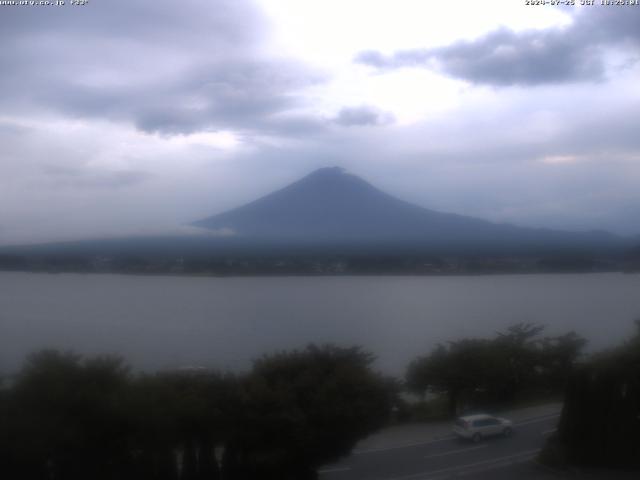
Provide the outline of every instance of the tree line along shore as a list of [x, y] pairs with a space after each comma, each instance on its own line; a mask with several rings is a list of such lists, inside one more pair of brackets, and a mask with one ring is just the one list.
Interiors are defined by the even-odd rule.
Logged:
[[[243, 480], [256, 479], [301, 480], [317, 478], [317, 468], [347, 455], [359, 440], [390, 423], [448, 418], [470, 411], [489, 410], [543, 399], [564, 398], [564, 406], [557, 433], [549, 440], [540, 457], [546, 462], [558, 466], [579, 464], [640, 469], [640, 327], [635, 336], [617, 348], [587, 356], [583, 353], [586, 341], [575, 332], [548, 337], [541, 326], [526, 323], [516, 324], [490, 337], [457, 339], [437, 347], [410, 362], [402, 379], [386, 377], [373, 370], [374, 355], [358, 347], [316, 346], [268, 354], [254, 361], [252, 369], [239, 375], [194, 367], [153, 373], [134, 373], [122, 358], [110, 356], [84, 357], [71, 352], [44, 350], [30, 354], [17, 374], [4, 377], [0, 391], [0, 471], [9, 478], [31, 480], [69, 480], [82, 479]], [[416, 401], [407, 401], [406, 392], [414, 394]]]

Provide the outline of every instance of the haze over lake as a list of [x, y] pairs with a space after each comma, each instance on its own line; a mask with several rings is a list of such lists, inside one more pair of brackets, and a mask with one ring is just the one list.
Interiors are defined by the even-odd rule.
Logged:
[[633, 320], [640, 317], [640, 275], [612, 273], [601, 274], [389, 277], [276, 277], [234, 278], [12, 273], [0, 272], [0, 372], [14, 371], [29, 352], [45, 347], [72, 349], [80, 353], [114, 353], [123, 355], [135, 368], [150, 370], [188, 366], [203, 366], [239, 370], [248, 367], [252, 359], [264, 353], [303, 346], [310, 342], [333, 342], [344, 346], [359, 344], [378, 356], [377, 367], [388, 374], [401, 374], [411, 358], [429, 351], [436, 343], [467, 336], [489, 336], [511, 324], [524, 321], [546, 324], [549, 335], [574, 330], [589, 339], [589, 350], [615, 345], [633, 332]]

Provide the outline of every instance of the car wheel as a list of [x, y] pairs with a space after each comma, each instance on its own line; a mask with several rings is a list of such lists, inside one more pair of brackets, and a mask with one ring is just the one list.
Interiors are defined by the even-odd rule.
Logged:
[[472, 437], [472, 441], [475, 443], [479, 443], [482, 439], [482, 435], [479, 433], [475, 433]]
[[503, 431], [503, 436], [506, 437], [510, 437], [513, 433], [512, 429], [510, 427], [506, 427]]

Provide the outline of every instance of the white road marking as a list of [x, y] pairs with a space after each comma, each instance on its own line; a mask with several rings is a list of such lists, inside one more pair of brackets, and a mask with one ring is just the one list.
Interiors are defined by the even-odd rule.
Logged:
[[545, 436], [546, 435], [551, 434], [556, 432], [558, 430], [555, 428], [553, 429], [547, 430], [542, 432], [541, 435]]
[[335, 468], [331, 468], [320, 470], [316, 473], [321, 474], [334, 473], [341, 472], [350, 471], [352, 467], [337, 467]]
[[465, 464], [432, 471], [428, 471], [387, 479], [390, 480], [400, 480], [421, 479], [425, 480], [440, 475], [453, 472], [461, 472], [468, 469], [481, 466], [496, 467], [503, 465], [507, 465], [510, 463], [517, 463], [513, 460], [527, 461], [541, 450], [538, 449], [520, 452], [512, 455], [494, 458], [468, 464]]
[[425, 456], [423, 458], [427, 459], [428, 458], [432, 458], [445, 456], [460, 453], [462, 453], [479, 449], [489, 447], [488, 443], [483, 445], [475, 446], [476, 447], [465, 448], [453, 450], [441, 453], [434, 454]]

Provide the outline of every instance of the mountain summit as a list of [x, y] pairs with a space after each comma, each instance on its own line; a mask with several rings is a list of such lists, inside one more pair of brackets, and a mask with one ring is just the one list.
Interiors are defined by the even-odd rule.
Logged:
[[434, 211], [400, 200], [376, 188], [364, 180], [336, 166], [317, 170], [290, 185], [243, 206], [197, 221], [193, 225], [210, 229], [229, 229], [241, 238], [319, 245], [362, 245], [409, 246], [423, 249], [491, 251], [529, 251], [533, 249], [588, 248], [611, 247], [620, 240], [613, 235], [602, 232], [568, 232], [517, 227], [512, 225], [494, 223], [470, 217]]

